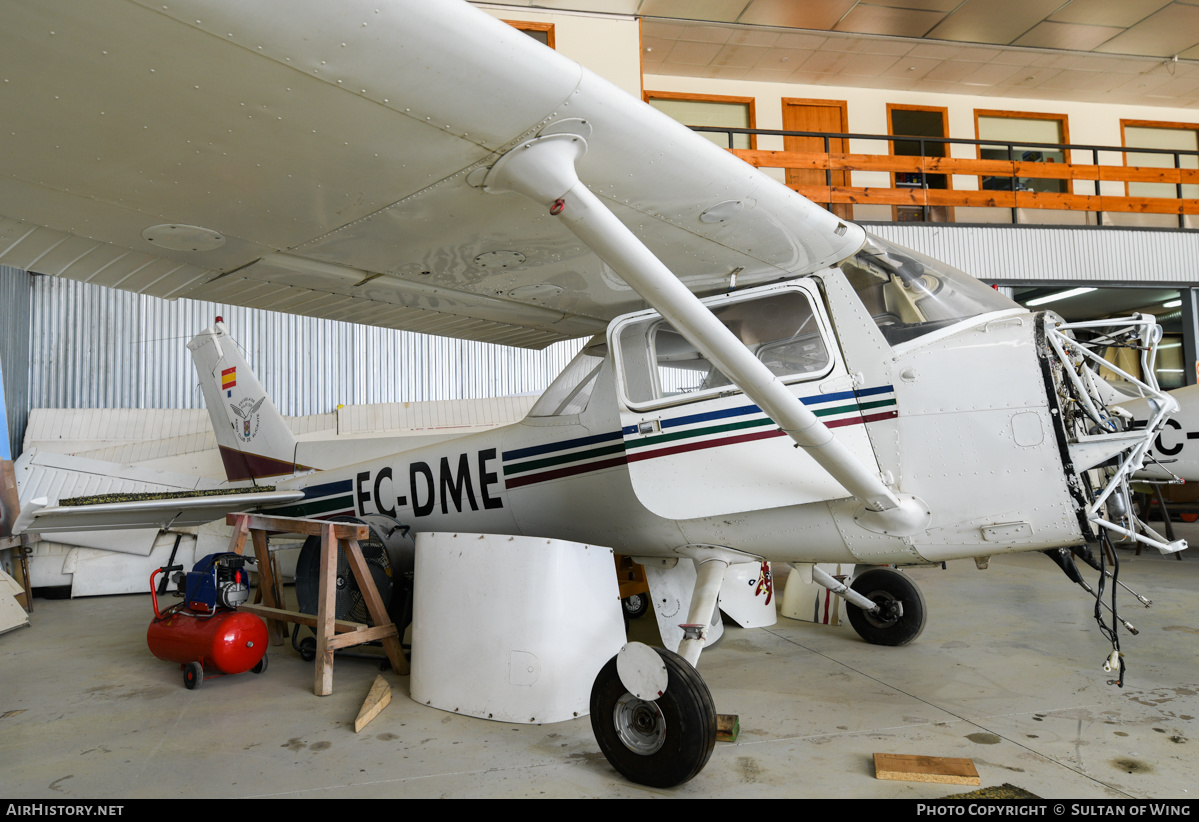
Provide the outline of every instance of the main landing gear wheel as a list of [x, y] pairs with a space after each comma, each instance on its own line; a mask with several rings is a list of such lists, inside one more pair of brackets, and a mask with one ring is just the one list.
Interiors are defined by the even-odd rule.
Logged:
[[655, 648], [665, 666], [668, 679], [665, 691], [655, 701], [645, 701], [630, 693], [622, 682], [617, 669], [617, 657], [613, 657], [600, 671], [593, 686], [590, 702], [591, 723], [599, 746], [611, 765], [631, 781], [653, 787], [668, 788], [684, 783], [698, 774], [706, 764], [714, 748], [717, 730], [717, 715], [710, 692], [696, 670], [679, 655], [665, 649]]
[[874, 568], [864, 572], [853, 581], [851, 588], [879, 605], [881, 610], [878, 614], [871, 614], [847, 601], [847, 615], [854, 630], [867, 642], [875, 645], [898, 646], [908, 644], [917, 638], [923, 630], [926, 614], [926, 605], [921, 591], [908, 576], [889, 568]]
[[622, 599], [622, 607], [626, 618], [634, 619], [642, 616], [647, 612], [649, 605], [649, 599], [647, 594], [643, 593], [636, 593]]

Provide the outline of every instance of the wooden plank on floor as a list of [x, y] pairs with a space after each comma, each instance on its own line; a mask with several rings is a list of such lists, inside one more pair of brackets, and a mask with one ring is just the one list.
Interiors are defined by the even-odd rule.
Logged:
[[391, 689], [387, 682], [382, 675], [378, 675], [365, 700], [355, 721], [355, 733], [360, 732], [362, 728], [378, 715], [391, 701]]
[[952, 784], [981, 785], [977, 771], [971, 759], [875, 753], [876, 779]]

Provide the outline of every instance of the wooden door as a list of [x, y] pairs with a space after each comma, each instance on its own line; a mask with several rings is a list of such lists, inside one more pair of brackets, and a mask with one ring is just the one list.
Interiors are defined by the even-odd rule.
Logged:
[[[796, 131], [830, 133], [847, 133], [847, 101], [785, 98], [781, 101], [783, 105], [783, 128], [787, 131]], [[834, 171], [830, 173], [817, 169], [789, 169], [785, 170], [787, 185], [844, 186], [849, 185], [849, 173], [845, 171]], [[783, 150], [807, 153], [825, 153], [825, 139], [821, 137], [785, 136]], [[852, 205], [845, 203], [824, 203], [825, 207], [838, 216], [847, 219], [852, 219]], [[847, 153], [847, 141], [843, 138], [828, 138], [828, 151], [833, 154]]]

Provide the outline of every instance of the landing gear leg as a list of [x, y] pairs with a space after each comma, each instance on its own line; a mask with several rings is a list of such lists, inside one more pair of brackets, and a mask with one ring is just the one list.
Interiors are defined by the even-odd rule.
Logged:
[[593, 684], [590, 705], [592, 727], [601, 751], [617, 771], [635, 783], [664, 788], [680, 785], [698, 775], [712, 754], [717, 734], [717, 713], [709, 690], [694, 667], [703, 649], [729, 558], [719, 550], [696, 548], [685, 552], [697, 561], [697, 576], [679, 653], [631, 642], [605, 665]]

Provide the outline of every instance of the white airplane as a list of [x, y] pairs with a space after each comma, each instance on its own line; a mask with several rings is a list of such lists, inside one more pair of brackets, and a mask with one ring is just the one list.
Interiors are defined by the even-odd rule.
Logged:
[[[1147, 464], [1139, 476], [1143, 478], [1167, 481], [1179, 479], [1189, 482], [1199, 482], [1199, 385], [1191, 385], [1168, 392], [1178, 405], [1178, 411], [1168, 418], [1154, 439], [1152, 447], [1146, 454]], [[1139, 425], [1145, 425], [1152, 417], [1152, 410], [1144, 399], [1135, 399], [1120, 406], [1129, 412]]]
[[[923, 598], [897, 566], [1095, 544], [1109, 532], [1134, 536], [1168, 553], [1186, 545], [1138, 534], [1127, 485], [1175, 405], [1155, 384], [1150, 359], [1161, 331], [1147, 315], [1098, 326], [1027, 310], [949, 266], [869, 236], [519, 31], [457, 1], [243, 3], [238, 0], [113, 1], [9, 3], [0, 43], [11, 67], [0, 90], [0, 263], [170, 298], [185, 296], [532, 347], [583, 335], [592, 339], [519, 424], [323, 472], [262, 433], [263, 398], [227, 387], [233, 460], [250, 474], [276, 473], [276, 491], [226, 499], [44, 508], [21, 515], [30, 530], [202, 521], [253, 505], [296, 516], [384, 515], [415, 529], [540, 536], [606, 545], [630, 557], [693, 560], [696, 578], [679, 654], [629, 644], [595, 678], [591, 716], [599, 745], [615, 769], [636, 782], [667, 787], [695, 777], [712, 753], [716, 719], [711, 695], [695, 671], [725, 569], [743, 562], [790, 563], [849, 601], [850, 622], [868, 642], [899, 646], [924, 627]], [[1123, 430], [1098, 377], [1099, 350], [1115, 343], [1142, 351], [1144, 382], [1126, 377], [1153, 410], [1144, 429]], [[816, 562], [871, 566], [846, 587], [819, 570]]]

